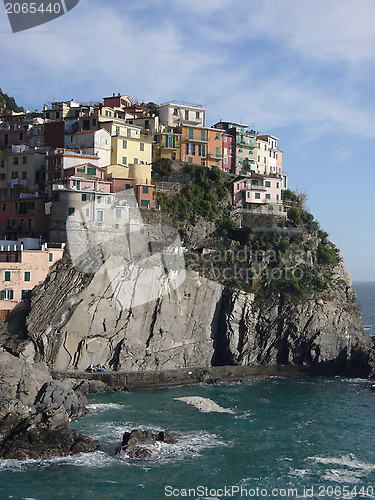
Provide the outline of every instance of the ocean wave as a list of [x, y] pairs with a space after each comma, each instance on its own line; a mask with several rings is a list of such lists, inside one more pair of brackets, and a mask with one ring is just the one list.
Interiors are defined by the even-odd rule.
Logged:
[[131, 407], [128, 405], [124, 405], [112, 403], [92, 403], [87, 405], [87, 408], [92, 412], [102, 413], [107, 411], [114, 410], [119, 410]]
[[362, 480], [362, 475], [355, 472], [344, 469], [333, 469], [325, 472], [325, 473], [322, 477], [322, 479], [329, 481], [337, 482], [341, 484], [359, 484]]
[[188, 405], [192, 405], [200, 411], [205, 413], [212, 412], [227, 413], [234, 414], [233, 410], [229, 408], [225, 408], [220, 406], [216, 403], [210, 399], [198, 396], [190, 396], [188, 397], [184, 397], [174, 398], [175, 400], [184, 402]]
[[20, 472], [37, 468], [47, 468], [51, 466], [55, 466], [57, 464], [69, 465], [81, 467], [81, 466], [104, 467], [111, 465], [115, 459], [102, 451], [94, 451], [96, 452], [86, 453], [65, 457], [58, 457], [46, 460], [38, 460], [32, 459], [22, 460], [5, 459], [0, 462], [0, 470], [4, 471], [9, 470], [15, 472]]
[[339, 457], [308, 457], [307, 460], [311, 460], [324, 465], [336, 465], [362, 472], [362, 475], [366, 475], [375, 470], [375, 464], [364, 462], [359, 460], [352, 454]]

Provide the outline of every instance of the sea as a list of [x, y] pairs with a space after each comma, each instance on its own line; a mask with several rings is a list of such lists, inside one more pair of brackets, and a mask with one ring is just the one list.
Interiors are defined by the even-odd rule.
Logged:
[[[97, 395], [89, 398], [90, 414], [72, 422], [72, 427], [100, 440], [101, 446], [97, 452], [63, 459], [18, 462], [9, 460], [0, 462], [0, 499], [71, 500], [92, 500], [189, 498], [204, 499], [241, 498], [278, 498], [375, 499], [375, 393], [371, 381], [354, 378], [275, 378], [271, 377], [230, 384], [189, 386], [159, 390]], [[123, 433], [134, 428], [156, 431], [166, 430], [175, 436], [177, 444], [158, 444], [153, 457], [143, 460], [117, 457], [115, 452], [121, 441]], [[375, 283], [353, 283], [363, 308], [363, 320], [369, 333], [375, 336]]]

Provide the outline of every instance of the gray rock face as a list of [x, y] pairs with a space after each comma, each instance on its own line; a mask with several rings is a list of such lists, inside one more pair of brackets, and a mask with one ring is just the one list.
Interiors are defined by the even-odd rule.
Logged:
[[[119, 309], [104, 273], [100, 271], [90, 278], [72, 269], [69, 259], [61, 260], [59, 272], [53, 272], [36, 293], [28, 320], [28, 330], [44, 362], [58, 370], [84, 370], [91, 364], [101, 364], [108, 370], [140, 371], [229, 364], [238, 365], [309, 365], [320, 368], [321, 372], [369, 376], [374, 365], [371, 339], [363, 328], [360, 310], [355, 302], [355, 293], [351, 288], [351, 279], [343, 264], [330, 268], [331, 284], [328, 289], [303, 299], [284, 299], [278, 295], [257, 302], [253, 294], [223, 288], [220, 284], [201, 277], [196, 272], [188, 272], [185, 282], [178, 288], [152, 302], [127, 310]], [[56, 290], [60, 290], [57, 299], [53, 298]]]
[[95, 451], [100, 443], [69, 428], [69, 418], [64, 406], [51, 405], [38, 410], [24, 405], [16, 400], [1, 399], [0, 404], [0, 458], [21, 460], [30, 459], [47, 459], [58, 456], [65, 456], [85, 452]]
[[[0, 351], [0, 380], [1, 384], [0, 403], [0, 458], [22, 459], [31, 458], [35, 459], [66, 455], [95, 450], [99, 446], [97, 442], [74, 431], [69, 428], [70, 419], [84, 414], [86, 400], [84, 396], [75, 392], [68, 384], [52, 380], [49, 374], [47, 365], [43, 362], [30, 363], [28, 356], [21, 356], [17, 357], [5, 351]], [[26, 347], [27, 354], [30, 349]]]

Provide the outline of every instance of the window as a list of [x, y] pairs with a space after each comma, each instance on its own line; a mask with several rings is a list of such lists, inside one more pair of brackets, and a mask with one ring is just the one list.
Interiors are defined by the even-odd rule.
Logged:
[[133, 163], [136, 164], [140, 163], [139, 162], [139, 159], [136, 157], [134, 157]]
[[23, 300], [27, 300], [31, 298], [31, 290], [29, 289], [25, 290], [22, 290], [21, 293], [21, 299]]
[[121, 208], [116, 208], [116, 218], [121, 218]]
[[86, 213], [86, 217], [89, 217], [90, 216], [90, 212], [89, 208], [86, 208], [86, 212], [84, 213]]
[[271, 187], [271, 182], [269, 181], [265, 181], [265, 187]]
[[85, 167], [79, 167], [78, 169], [77, 167], [77, 172], [81, 172], [85, 173]]
[[0, 180], [6, 180], [6, 177], [5, 173], [1, 173], [3, 174], [0, 174]]
[[75, 209], [74, 207], [68, 207], [68, 216], [74, 215]]
[[46, 112], [46, 119], [50, 119], [50, 113], [48, 112]]
[[148, 194], [149, 190], [148, 186], [143, 186], [143, 192], [144, 194]]
[[251, 185], [252, 184], [254, 186], [258, 186], [259, 184], [259, 180], [257, 179], [252, 179]]
[[14, 207], [14, 208], [17, 212], [18, 208], [18, 202], [15, 202]]
[[23, 159], [23, 164], [27, 164], [27, 156], [24, 156]]
[[18, 158], [16, 155], [13, 159], [13, 163], [14, 165], [18, 165]]
[[205, 130], [201, 130], [201, 140], [204, 141], [205, 141]]
[[141, 142], [140, 143], [140, 151], [143, 152], [145, 151], [145, 143]]
[[279, 195], [276, 195], [276, 199], [279, 200]]
[[216, 147], [216, 157], [219, 157], [220, 155], [220, 147]]
[[1, 160], [0, 167], [3, 168], [5, 167], [5, 160]]
[[123, 149], [127, 149], [128, 147], [128, 142], [125, 138], [122, 142], [122, 145]]
[[94, 118], [92, 121], [92, 125], [95, 126], [96, 126], [97, 120]]
[[265, 197], [266, 199], [270, 199], [271, 197], [269, 193], [266, 193]]
[[189, 139], [193, 139], [194, 134], [194, 130], [193, 129], [189, 129]]
[[266, 157], [264, 157], [264, 163], [266, 163]]
[[166, 146], [170, 148], [175, 148], [175, 136], [166, 136]]
[[22, 174], [22, 178], [23, 180], [27, 180], [27, 171], [23, 171]]
[[204, 145], [200, 145], [202, 144], [198, 145], [198, 155], [201, 156], [205, 156], [205, 145], [203, 144]]
[[150, 203], [150, 201], [148, 200], [141, 200], [141, 207], [149, 207]]
[[103, 211], [101, 210], [97, 210], [97, 221], [99, 222], [103, 222]]
[[4, 276], [5, 274], [4, 279], [4, 281], [9, 281], [7, 282], [11, 281], [11, 271], [5, 271]]
[[261, 193], [257, 192], [255, 194], [255, 199], [260, 199], [260, 194]]
[[241, 189], [240, 188], [239, 186], [240, 186], [238, 182], [237, 185], [237, 190]]
[[118, 136], [120, 135], [120, 128], [121, 127], [117, 126], [115, 128], [115, 135]]
[[188, 157], [188, 161], [189, 163], [193, 163], [193, 158], [192, 157]]
[[267, 145], [265, 143], [264, 148], [266, 152], [267, 149]]
[[59, 119], [60, 117], [60, 112], [57, 111], [56, 114], [56, 119]]
[[185, 120], [189, 120], [189, 111], [187, 110], [185, 110]]
[[228, 157], [226, 156], [224, 156], [224, 164], [228, 164]]
[[131, 129], [127, 128], [129, 129], [126, 129], [127, 137], [130, 138], [131, 136]]
[[205, 159], [203, 158], [201, 158], [201, 166], [205, 166]]
[[176, 115], [174, 116], [178, 115], [178, 108], [174, 108], [173, 113], [173, 115]]
[[85, 193], [81, 195], [81, 200], [84, 201], [90, 201], [90, 194], [85, 194]]
[[6, 203], [3, 203], [2, 206], [2, 211], [6, 211]]
[[216, 133], [215, 139], [218, 140], [220, 139], [220, 134], [218, 133]]
[[87, 167], [87, 174], [90, 175], [96, 175], [96, 167]]
[[24, 271], [24, 281], [26, 282], [30, 282], [31, 280], [31, 272], [29, 271]]
[[260, 162], [260, 156], [258, 154], [258, 162]]
[[131, 185], [130, 184], [126, 184], [125, 187], [125, 189], [130, 189], [131, 187]]
[[12, 289], [8, 289], [6, 290], [2, 290], [1, 292], [1, 296], [2, 300], [13, 300], [13, 291]]

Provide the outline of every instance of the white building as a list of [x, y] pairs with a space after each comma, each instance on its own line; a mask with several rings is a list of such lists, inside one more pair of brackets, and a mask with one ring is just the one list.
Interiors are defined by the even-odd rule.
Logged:
[[196, 126], [205, 127], [205, 117], [206, 109], [201, 105], [175, 101], [170, 101], [172, 102], [165, 103], [158, 107], [160, 123], [168, 127], [176, 127], [180, 125]]
[[87, 155], [98, 156], [98, 167], [104, 167], [111, 164], [111, 135], [106, 129], [101, 129], [97, 130], [84, 131], [65, 135], [64, 146], [68, 149], [78, 150]]

